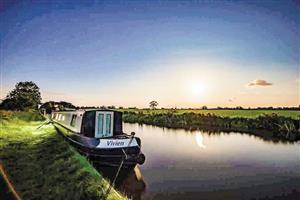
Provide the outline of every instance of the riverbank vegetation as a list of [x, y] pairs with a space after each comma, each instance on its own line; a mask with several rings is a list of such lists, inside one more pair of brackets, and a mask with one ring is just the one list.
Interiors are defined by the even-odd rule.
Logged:
[[123, 118], [124, 122], [145, 124], [171, 128], [182, 128], [194, 130], [199, 129], [207, 131], [238, 131], [256, 135], [258, 136], [277, 139], [285, 141], [295, 141], [300, 139], [299, 118], [300, 120], [299, 111], [290, 111], [278, 110], [274, 111], [264, 110], [161, 110], [163, 109], [155, 110], [146, 109], [140, 110], [135, 109], [133, 110], [123, 110]]
[[[0, 111], [1, 128], [0, 141], [0, 154], [1, 162], [11, 182], [22, 199], [104, 199], [109, 184], [90, 164], [85, 158], [79, 154], [55, 131], [54, 127], [50, 124], [43, 125], [45, 122], [42, 116], [37, 113]], [[113, 189], [112, 189], [105, 199], [126, 199]], [[8, 192], [2, 190], [6, 189], [1, 186], [0, 193]]]
[[289, 117], [295, 119], [300, 119], [300, 109], [298, 110], [292, 110], [278, 109], [274, 110], [268, 109], [147, 109], [128, 108], [124, 109], [119, 109], [120, 111], [125, 112], [125, 111], [130, 112], [149, 114], [154, 114], [169, 113], [178, 114], [189, 113], [202, 114], [206, 115], [209, 114], [224, 117], [228, 117], [233, 118], [237, 117], [250, 118], [256, 118], [262, 115], [270, 115], [275, 114], [279, 116]]

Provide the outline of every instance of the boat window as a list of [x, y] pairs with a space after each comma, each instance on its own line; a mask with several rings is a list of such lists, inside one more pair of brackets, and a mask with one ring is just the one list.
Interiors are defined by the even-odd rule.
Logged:
[[104, 124], [104, 114], [103, 113], [99, 113], [98, 116], [98, 130], [97, 130], [99, 134], [103, 134], [104, 130], [103, 132]]
[[106, 114], [106, 135], [109, 135], [111, 132], [111, 114]]
[[77, 115], [73, 114], [75, 115], [72, 115], [72, 117], [70, 125], [74, 127], [75, 127]]
[[97, 138], [109, 137], [113, 136], [113, 112], [99, 111], [97, 111], [96, 113], [95, 136]]

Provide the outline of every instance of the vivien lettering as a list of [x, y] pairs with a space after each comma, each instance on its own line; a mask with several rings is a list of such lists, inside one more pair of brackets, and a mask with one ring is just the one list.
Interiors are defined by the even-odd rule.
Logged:
[[124, 144], [124, 142], [120, 141], [115, 141], [117, 142], [111, 141], [107, 141], [107, 146], [123, 146]]

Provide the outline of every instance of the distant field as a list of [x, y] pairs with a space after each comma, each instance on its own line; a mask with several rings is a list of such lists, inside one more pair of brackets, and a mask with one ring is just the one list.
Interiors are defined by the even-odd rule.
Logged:
[[190, 112], [205, 114], [209, 114], [207, 113], [213, 114], [218, 116], [229, 117], [238, 117], [251, 118], [255, 118], [259, 116], [260, 115], [266, 114], [270, 114], [274, 113], [280, 116], [288, 117], [292, 117], [294, 119], [300, 119], [300, 111], [294, 110], [217, 110], [219, 109], [212, 110], [192, 109], [178, 109], [174, 110], [168, 109], [157, 109], [153, 110], [149, 109], [122, 109], [121, 111], [141, 112], [146, 113], [159, 113], [174, 112], [180, 114]]

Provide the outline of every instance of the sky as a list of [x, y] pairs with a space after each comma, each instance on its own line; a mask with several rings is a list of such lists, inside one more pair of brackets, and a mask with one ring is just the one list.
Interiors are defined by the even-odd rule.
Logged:
[[0, 4], [0, 30], [1, 99], [3, 99], [18, 81], [34, 81], [40, 88], [43, 102], [51, 100], [57, 101], [64, 100], [79, 106], [98, 106], [105, 105], [147, 107], [152, 100], [158, 101], [160, 107], [189, 107], [194, 108], [204, 106], [212, 107], [223, 106], [233, 107], [238, 106], [248, 107], [267, 106], [298, 106], [300, 102], [300, 4], [295, 1], [177, 1], [47, 1], [30, 1], [2, 0]]

